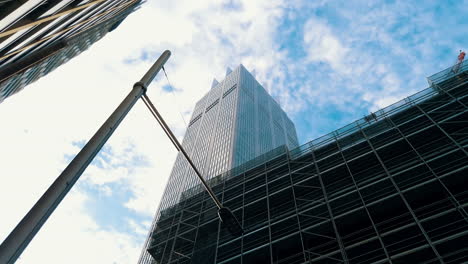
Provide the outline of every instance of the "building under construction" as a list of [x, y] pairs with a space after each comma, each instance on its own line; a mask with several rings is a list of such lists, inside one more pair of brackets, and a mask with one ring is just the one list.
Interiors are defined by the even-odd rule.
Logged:
[[53, 0], [49, 1], [41, 0], [13, 0], [0, 1], [0, 102], [21, 90], [26, 86], [52, 71], [87, 49], [109, 32], [115, 29], [126, 17], [140, 6], [142, 0]]
[[[197, 168], [206, 180], [212, 179], [223, 173], [278, 147], [285, 146], [291, 149], [299, 146], [294, 124], [281, 107], [267, 91], [243, 65], [240, 65], [233, 70], [227, 69], [225, 78], [219, 82], [214, 80], [210, 89], [196, 104], [186, 131], [182, 145]], [[175, 162], [158, 209], [138, 263], [143, 264], [153, 264], [153, 259], [147, 251], [150, 247], [152, 233], [157, 231], [160, 212], [177, 204], [181, 201], [181, 197], [198, 190], [197, 186], [200, 182], [192, 168], [183, 155], [179, 153]]]
[[216, 206], [200, 185], [185, 191], [177, 204], [161, 211], [149, 241], [148, 250], [156, 263], [201, 263], [237, 264], [264, 263], [459, 263], [468, 261], [468, 189], [467, 185], [468, 163], [468, 65], [464, 64], [455, 72], [451, 68], [429, 77], [430, 87], [333, 132], [294, 149], [279, 147], [223, 174], [210, 179], [209, 183], [222, 203], [233, 211], [245, 231], [241, 237], [232, 236], [218, 219]]

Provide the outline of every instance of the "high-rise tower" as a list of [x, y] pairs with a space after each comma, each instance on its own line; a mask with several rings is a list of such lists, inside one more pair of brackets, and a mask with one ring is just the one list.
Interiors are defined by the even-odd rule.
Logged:
[[112, 30], [119, 26], [121, 22], [141, 4], [142, 0], [80, 0], [76, 1], [68, 0], [59, 1], [55, 0], [49, 1], [39, 0], [19, 1], [0, 1], [0, 103], [6, 98], [20, 91], [27, 85], [40, 78], [79, 54]]
[[[190, 121], [182, 144], [201, 173], [208, 180], [220, 174], [275, 148], [285, 145], [290, 148], [297, 147], [298, 143], [295, 126], [278, 104], [244, 67], [241, 65], [233, 71], [227, 70], [226, 78], [220, 82], [214, 80], [210, 91], [197, 102]], [[191, 168], [182, 156], [178, 155], [176, 160], [159, 207], [159, 211], [174, 205], [179, 202], [183, 192], [196, 186], [199, 182]], [[145, 251], [151, 242], [151, 236], [145, 244], [145, 248], [139, 263], [151, 263], [151, 256]], [[152, 230], [159, 217], [159, 212], [155, 218]]]
[[280, 147], [209, 180], [212, 189], [225, 206], [231, 209], [241, 224], [244, 232], [241, 236], [233, 236], [217, 217], [217, 208], [203, 189], [197, 187], [185, 190], [177, 203], [161, 210], [154, 224], [147, 247], [156, 264], [239, 264], [382, 263], [468, 263], [468, 190], [466, 182], [468, 169], [468, 65], [460, 64], [456, 71], [449, 68], [428, 78], [430, 87], [328, 134], [289, 151]]

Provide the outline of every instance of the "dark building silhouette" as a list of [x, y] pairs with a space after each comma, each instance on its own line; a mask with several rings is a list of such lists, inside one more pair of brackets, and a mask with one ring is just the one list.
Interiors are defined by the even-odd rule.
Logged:
[[21, 90], [27, 85], [33, 82], [79, 54], [108, 33], [118, 27], [121, 22], [141, 4], [141, 0], [55, 0], [48, 1], [40, 0], [0, 1], [0, 102]]
[[177, 204], [162, 210], [152, 232], [147, 251], [153, 256], [153, 263], [219, 264], [288, 263], [462, 263], [468, 262], [468, 147], [468, 68], [465, 64], [456, 73], [448, 69], [429, 77], [430, 87], [353, 123], [292, 150], [280, 147], [209, 180], [211, 186], [221, 201], [235, 213], [245, 232], [241, 237], [233, 237], [219, 221], [216, 206], [200, 186], [184, 191]]
[[[182, 143], [185, 149], [205, 179], [212, 179], [218, 175], [242, 164], [268, 151], [284, 145], [293, 148], [299, 146], [294, 124], [280, 106], [243, 66], [241, 64], [233, 70], [227, 69], [225, 79], [220, 82], [214, 80], [211, 89], [197, 102]], [[186, 196], [190, 190], [198, 190], [196, 186], [200, 183], [190, 166], [183, 156], [179, 154], [174, 165], [157, 212], [151, 228], [156, 228], [156, 224], [159, 218], [159, 212], [179, 203], [181, 196]], [[152, 263], [152, 257], [146, 252], [152, 237], [148, 237], [139, 261], [142, 264]]]

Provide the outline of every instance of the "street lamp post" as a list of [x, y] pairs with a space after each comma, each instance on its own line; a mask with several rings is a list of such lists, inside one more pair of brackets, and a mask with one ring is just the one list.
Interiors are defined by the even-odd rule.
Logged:
[[9, 263], [14, 263], [39, 230], [76, 182], [84, 171], [136, 102], [146, 91], [147, 87], [151, 82], [169, 58], [171, 54], [167, 49], [151, 67], [139, 82], [135, 83], [131, 91], [116, 109], [64, 170], [7, 237], [0, 246], [0, 264]]
[[142, 98], [147, 107], [159, 123], [176, 148], [187, 160], [218, 208], [218, 214], [221, 221], [228, 229], [228, 231], [235, 235], [241, 235], [243, 232], [242, 228], [232, 212], [227, 208], [223, 206], [206, 182], [192, 161], [148, 97], [147, 98], [146, 91], [148, 86], [167, 61], [171, 55], [170, 51], [166, 50], [139, 81], [134, 84], [133, 88], [127, 96], [64, 170], [2, 243], [0, 246], [0, 264], [9, 264], [14, 263], [52, 213], [71, 189], [85, 170], [137, 101]]
[[182, 146], [172, 132], [164, 120], [146, 94], [142, 95], [142, 99], [152, 114], [161, 126], [166, 134], [172, 142], [176, 149], [183, 155], [190, 165], [206, 190], [218, 208], [218, 215], [221, 221], [226, 227], [230, 233], [236, 236], [239, 236], [243, 234], [243, 230], [241, 226], [235, 216], [229, 208], [223, 206], [207, 183], [190, 158]]

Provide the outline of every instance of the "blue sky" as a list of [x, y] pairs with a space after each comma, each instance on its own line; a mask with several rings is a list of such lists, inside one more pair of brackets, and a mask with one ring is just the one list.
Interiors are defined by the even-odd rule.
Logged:
[[[426, 77], [454, 64], [459, 49], [467, 49], [468, 1], [286, 1], [278, 0], [236, 1], [182, 0], [177, 1], [148, 1], [115, 30], [78, 57], [0, 104], [0, 116], [2, 120], [0, 156], [0, 174], [6, 184], [0, 185], [0, 205], [4, 213], [0, 230], [0, 239], [4, 238], [129, 91], [132, 86], [164, 50], [169, 49], [173, 53], [166, 66], [172, 88], [161, 73], [149, 88], [148, 94], [179, 137], [183, 136], [185, 125], [179, 113], [188, 121], [195, 102], [210, 89], [213, 78], [222, 80], [227, 67], [234, 68], [242, 62], [280, 103], [296, 125], [300, 142], [305, 143], [427, 87]], [[171, 144], [140, 101], [136, 105], [74, 188], [21, 257], [20, 263], [136, 263], [176, 154]]]

